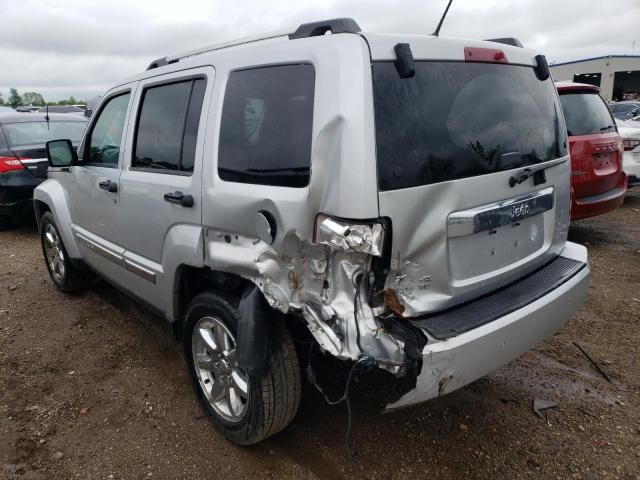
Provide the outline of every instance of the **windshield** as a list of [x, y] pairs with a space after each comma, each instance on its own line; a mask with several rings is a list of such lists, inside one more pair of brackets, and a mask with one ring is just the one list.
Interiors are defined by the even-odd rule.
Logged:
[[10, 148], [17, 148], [38, 145], [43, 147], [49, 141], [55, 139], [68, 139], [75, 143], [79, 143], [83, 134], [87, 122], [54, 122], [38, 121], [36, 122], [24, 122], [7, 124], [3, 124], [2, 127], [7, 138]]
[[560, 99], [563, 109], [569, 137], [574, 136], [605, 133], [615, 131], [615, 126], [610, 112], [602, 98], [596, 92], [590, 91], [568, 91], [564, 92], [560, 92]]
[[532, 67], [499, 64], [432, 61], [420, 61], [415, 63], [416, 75], [412, 78], [401, 80], [392, 62], [374, 62], [373, 75], [379, 185], [381, 190], [392, 190], [493, 173], [539, 163], [566, 155], [566, 134], [554, 86], [551, 80], [539, 81]]

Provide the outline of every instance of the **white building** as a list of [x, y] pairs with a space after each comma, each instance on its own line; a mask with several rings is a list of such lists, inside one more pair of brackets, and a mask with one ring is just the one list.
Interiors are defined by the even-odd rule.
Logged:
[[640, 55], [611, 55], [555, 64], [549, 66], [554, 80], [559, 81], [565, 80], [595, 85], [600, 87], [600, 94], [607, 101], [616, 100], [631, 99], [635, 96], [640, 97]]

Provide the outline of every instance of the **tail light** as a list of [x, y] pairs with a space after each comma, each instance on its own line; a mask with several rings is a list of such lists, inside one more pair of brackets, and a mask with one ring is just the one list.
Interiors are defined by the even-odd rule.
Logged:
[[623, 145], [624, 151], [629, 151], [633, 150], [640, 145], [640, 139], [637, 139], [631, 138], [629, 139], [623, 139]]
[[376, 256], [382, 256], [384, 236], [384, 229], [382, 223], [374, 222], [367, 223], [334, 218], [323, 214], [319, 214], [316, 219], [314, 238], [314, 242], [327, 245], [337, 249], [352, 253], [364, 253]]
[[502, 50], [476, 47], [464, 47], [465, 61], [468, 62], [478, 62], [501, 63], [508, 63], [508, 60], [505, 54]]
[[22, 170], [25, 168], [24, 166], [17, 157], [12, 157], [0, 156], [0, 174], [16, 170]]

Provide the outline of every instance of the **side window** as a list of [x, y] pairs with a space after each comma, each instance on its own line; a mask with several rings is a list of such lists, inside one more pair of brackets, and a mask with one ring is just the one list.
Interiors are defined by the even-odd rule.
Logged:
[[98, 114], [98, 117], [93, 126], [89, 137], [86, 143], [87, 147], [82, 163], [88, 163], [109, 166], [117, 166], [120, 150], [126, 113], [130, 97], [129, 92], [112, 98], [105, 105]]
[[143, 91], [136, 133], [132, 163], [133, 168], [153, 169], [159, 171], [172, 171], [193, 172], [196, 142], [201, 111], [206, 83], [204, 79], [198, 78], [148, 88]]
[[314, 68], [310, 63], [257, 68], [232, 72], [229, 76], [223, 105], [218, 158], [218, 171], [221, 179], [234, 182], [291, 187], [304, 187], [308, 185], [310, 173], [315, 73]]

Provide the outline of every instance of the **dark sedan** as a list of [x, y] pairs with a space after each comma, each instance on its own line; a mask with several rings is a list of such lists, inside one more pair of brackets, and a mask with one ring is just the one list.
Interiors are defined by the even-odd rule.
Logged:
[[34, 188], [47, 178], [47, 162], [45, 145], [47, 141], [60, 138], [68, 138], [77, 146], [81, 139], [88, 120], [82, 116], [73, 114], [59, 114], [49, 113], [48, 118], [42, 113], [0, 113], [0, 227], [8, 227], [33, 216], [32, 196]]

